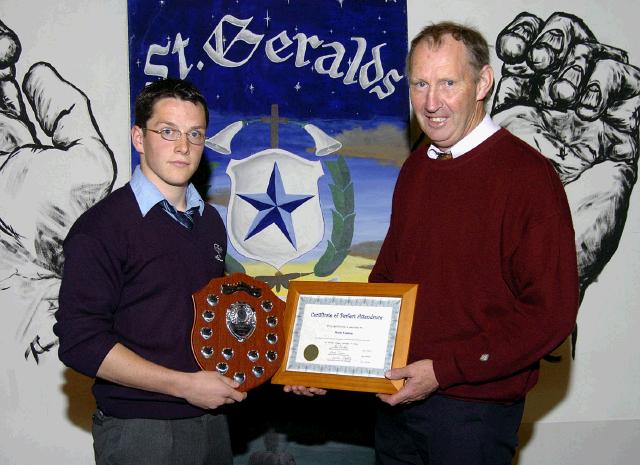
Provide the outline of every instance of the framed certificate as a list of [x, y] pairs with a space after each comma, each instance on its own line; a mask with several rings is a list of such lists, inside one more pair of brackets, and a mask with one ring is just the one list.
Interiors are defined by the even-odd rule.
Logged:
[[272, 383], [355, 391], [383, 393], [394, 393], [403, 386], [403, 380], [387, 380], [383, 374], [389, 369], [406, 365], [418, 284], [325, 282], [313, 281], [290, 281], [285, 313], [285, 326], [286, 346], [281, 366], [272, 379]]

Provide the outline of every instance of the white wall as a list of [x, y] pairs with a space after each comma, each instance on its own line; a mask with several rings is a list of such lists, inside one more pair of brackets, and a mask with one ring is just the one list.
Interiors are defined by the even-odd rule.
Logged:
[[[523, 445], [518, 463], [522, 465], [545, 465], [634, 464], [640, 454], [640, 396], [636, 393], [640, 380], [640, 365], [634, 358], [640, 351], [640, 340], [635, 333], [640, 324], [638, 275], [640, 271], [640, 191], [636, 188], [633, 192], [626, 225], [619, 248], [596, 282], [589, 287], [579, 313], [579, 337], [575, 362], [568, 362], [566, 345], [561, 350], [565, 361], [556, 365], [544, 364], [540, 385], [529, 396], [521, 438]], [[61, 75], [86, 93], [105, 139], [115, 154], [120, 166], [117, 185], [127, 181], [129, 157], [129, 123], [127, 57], [126, 0], [57, 0], [3, 0], [0, 6], [0, 20], [16, 32], [22, 43], [23, 51], [16, 73], [20, 82], [29, 66], [38, 61], [46, 61], [54, 65]], [[0, 385], [0, 463], [7, 465], [38, 463], [60, 465], [93, 463], [88, 414], [92, 407], [88, 381], [63, 369], [55, 356], [45, 356], [38, 365], [24, 359], [25, 344], [14, 333], [20, 318], [20, 302], [6, 292], [0, 292], [0, 358], [4, 367]], [[520, 12], [527, 11], [544, 18], [559, 8], [559, 3], [551, 0], [482, 2], [455, 0], [444, 2], [408, 0], [409, 38], [428, 22], [449, 19], [467, 22], [479, 28], [491, 40]], [[640, 3], [629, 1], [602, 2], [595, 0], [563, 2], [562, 10], [582, 18], [600, 41], [627, 50], [631, 64], [640, 65], [640, 44], [637, 32]], [[495, 55], [494, 67], [499, 68]]]

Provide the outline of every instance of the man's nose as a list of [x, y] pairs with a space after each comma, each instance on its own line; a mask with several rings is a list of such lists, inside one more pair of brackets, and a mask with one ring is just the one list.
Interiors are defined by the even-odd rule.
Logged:
[[175, 151], [181, 153], [187, 154], [189, 152], [190, 148], [190, 144], [188, 140], [187, 135], [186, 133], [181, 133], [180, 137], [176, 140], [174, 141], [175, 147]]
[[441, 100], [437, 89], [431, 87], [426, 93], [424, 102], [425, 110], [429, 112], [434, 112], [438, 110], [441, 106]]

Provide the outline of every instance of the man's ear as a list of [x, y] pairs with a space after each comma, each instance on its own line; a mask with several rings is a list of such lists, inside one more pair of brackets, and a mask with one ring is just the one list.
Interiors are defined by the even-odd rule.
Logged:
[[144, 153], [143, 142], [144, 134], [143, 129], [136, 125], [134, 125], [131, 130], [131, 137], [132, 143], [137, 152], [140, 154]]
[[491, 89], [493, 85], [494, 79], [494, 75], [491, 66], [487, 64], [480, 70], [479, 77], [478, 81], [476, 85], [476, 100], [481, 101], [485, 99], [488, 93]]

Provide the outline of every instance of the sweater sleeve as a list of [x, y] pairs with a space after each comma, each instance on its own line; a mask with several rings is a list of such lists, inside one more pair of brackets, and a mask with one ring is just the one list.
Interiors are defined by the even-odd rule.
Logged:
[[118, 340], [113, 328], [114, 314], [120, 293], [122, 280], [120, 266], [117, 258], [98, 240], [87, 234], [79, 233], [68, 236], [64, 246], [65, 262], [59, 298], [59, 308], [55, 315], [54, 333], [59, 337], [59, 358], [66, 365], [88, 376], [94, 377], [105, 357]]
[[532, 221], [526, 222], [520, 231], [511, 231], [516, 239], [505, 252], [502, 261], [502, 277], [513, 295], [513, 307], [505, 309], [479, 309], [489, 318], [485, 330], [458, 344], [452, 345], [447, 353], [434, 362], [434, 369], [442, 389], [459, 384], [483, 383], [508, 377], [533, 365], [560, 345], [575, 327], [579, 299], [577, 265], [574, 234], [569, 209], [562, 185], [556, 178], [551, 181], [552, 188], [541, 205], [531, 202], [538, 211], [546, 212], [543, 221], [541, 214]]
[[380, 251], [369, 277], [368, 281], [372, 283], [382, 283], [393, 282], [393, 275], [392, 273], [394, 258], [393, 248], [392, 229], [390, 228], [384, 240]]

